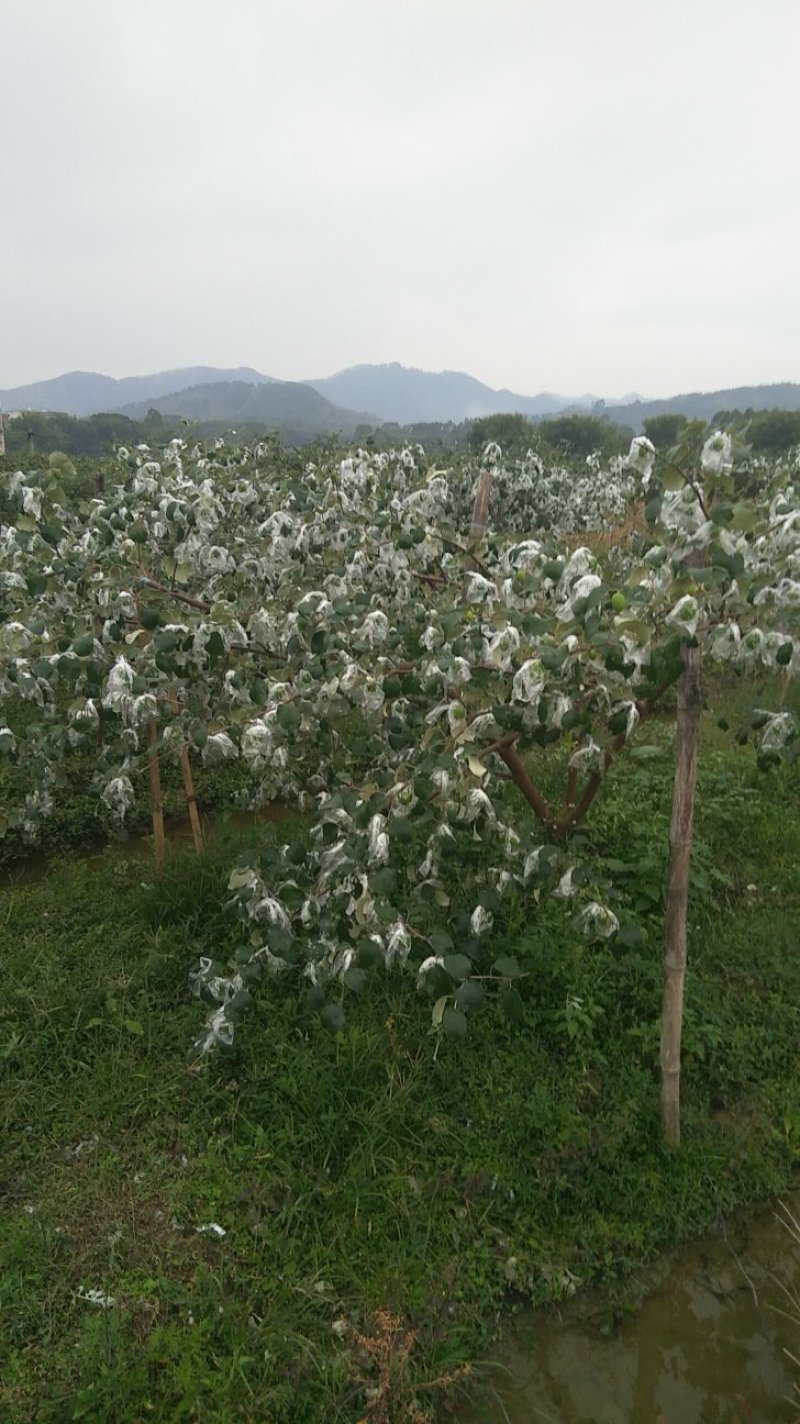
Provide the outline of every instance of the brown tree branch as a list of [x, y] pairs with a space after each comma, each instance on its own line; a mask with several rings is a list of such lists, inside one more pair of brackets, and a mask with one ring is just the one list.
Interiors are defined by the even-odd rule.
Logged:
[[199, 600], [173, 589], [162, 586], [147, 575], [143, 580], [147, 587], [202, 611], [209, 612], [212, 607], [209, 603]]
[[553, 826], [553, 820], [547, 804], [541, 794], [532, 782], [514, 744], [517, 738], [518, 733], [509, 733], [488, 749], [495, 750], [505, 763], [514, 781], [546, 829], [551, 830]]

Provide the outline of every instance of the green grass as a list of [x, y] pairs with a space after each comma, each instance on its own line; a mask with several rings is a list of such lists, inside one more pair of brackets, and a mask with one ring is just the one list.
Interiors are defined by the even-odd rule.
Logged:
[[[147, 1420], [318, 1424], [445, 1419], [475, 1383], [459, 1367], [490, 1355], [500, 1314], [521, 1302], [546, 1304], [589, 1282], [616, 1283], [639, 1262], [785, 1187], [800, 1156], [800, 953], [798, 771], [757, 773], [749, 749], [735, 747], [708, 715], [701, 761], [685, 1034], [684, 1147], [670, 1156], [659, 1143], [657, 1045], [661, 976], [660, 914], [671, 776], [669, 755], [620, 761], [594, 808], [588, 834], [623, 887], [622, 910], [643, 932], [636, 948], [597, 947], [578, 938], [558, 904], [521, 895], [497, 918], [492, 953], [515, 953], [523, 963], [524, 1023], [512, 1027], [492, 1001], [471, 1022], [466, 1039], [434, 1042], [428, 1005], [405, 976], [374, 977], [364, 997], [349, 999], [347, 1028], [330, 1037], [297, 987], [272, 982], [262, 988], [233, 1050], [193, 1072], [186, 1055], [204, 1011], [187, 993], [187, 974], [200, 952], [222, 958], [238, 943], [237, 923], [223, 910], [225, 879], [235, 853], [260, 836], [302, 834], [301, 825], [221, 830], [204, 860], [176, 855], [156, 887], [147, 866], [112, 849], [99, 862], [55, 861], [45, 881], [0, 892], [3, 957], [0, 1044], [3, 1218], [0, 1227], [0, 1419], [41, 1424]], [[451, 871], [454, 919], [471, 901], [468, 887], [483, 873], [478, 851], [466, 844]], [[78, 1297], [92, 1288], [116, 1298], [108, 1311]], [[212, 1221], [226, 1229], [224, 1239], [195, 1229]], [[656, 725], [654, 743], [668, 747], [670, 728]]]

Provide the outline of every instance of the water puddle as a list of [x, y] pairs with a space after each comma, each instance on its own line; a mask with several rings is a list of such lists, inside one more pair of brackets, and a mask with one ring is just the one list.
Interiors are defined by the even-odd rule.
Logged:
[[[745, 1224], [729, 1227], [724, 1236], [691, 1245], [665, 1257], [630, 1283], [628, 1300], [642, 1303], [614, 1323], [600, 1301], [585, 1298], [556, 1313], [521, 1315], [493, 1353], [501, 1365], [491, 1382], [501, 1400], [469, 1415], [469, 1424], [648, 1424], [796, 1424], [800, 1419], [800, 1367], [786, 1353], [800, 1355], [800, 1297], [795, 1307], [785, 1292], [800, 1291], [800, 1244], [770, 1210]], [[800, 1211], [799, 1193], [785, 1203], [796, 1217]]]

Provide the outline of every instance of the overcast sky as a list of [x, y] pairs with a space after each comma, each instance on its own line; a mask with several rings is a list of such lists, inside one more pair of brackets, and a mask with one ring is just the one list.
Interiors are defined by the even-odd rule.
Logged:
[[651, 394], [800, 379], [800, 0], [403, 0], [4, 0], [0, 9], [0, 388], [80, 368], [120, 376], [197, 363], [252, 366], [287, 379], [319, 377], [355, 363], [395, 360], [429, 369], [457, 368], [523, 393]]

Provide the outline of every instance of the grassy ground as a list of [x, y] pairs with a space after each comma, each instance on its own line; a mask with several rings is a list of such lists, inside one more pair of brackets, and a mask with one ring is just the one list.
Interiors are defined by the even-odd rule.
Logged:
[[[186, 1056], [203, 1011], [187, 994], [187, 973], [200, 952], [220, 957], [237, 943], [237, 926], [221, 908], [231, 857], [257, 836], [303, 834], [302, 825], [222, 830], [204, 861], [176, 856], [157, 887], [142, 863], [110, 850], [100, 862], [56, 861], [44, 882], [0, 891], [3, 956], [0, 1040], [2, 1158], [0, 1418], [15, 1424], [160, 1420], [274, 1424], [396, 1424], [455, 1415], [481, 1373], [464, 1369], [489, 1355], [499, 1311], [519, 1301], [553, 1302], [588, 1281], [618, 1282], [640, 1261], [786, 1186], [800, 1154], [800, 954], [798, 771], [757, 773], [750, 749], [737, 747], [708, 714], [704, 720], [685, 1036], [684, 1148], [671, 1157], [660, 1147], [656, 1071], [661, 949], [659, 928], [671, 770], [668, 754], [618, 765], [594, 809], [589, 833], [625, 888], [626, 913], [642, 927], [641, 944], [613, 949], [585, 944], [556, 904], [519, 897], [497, 921], [493, 953], [514, 952], [523, 963], [524, 1022], [512, 1027], [492, 1002], [475, 1018], [465, 1039], [444, 1041], [435, 1057], [429, 1007], [404, 977], [376, 977], [337, 1036], [327, 1034], [297, 989], [273, 984], [263, 989], [233, 1051], [193, 1073]], [[481, 870], [461, 860], [453, 872], [454, 915], [462, 884]], [[115, 1298], [109, 1310], [81, 1296], [93, 1289]], [[670, 728], [654, 729], [655, 744], [669, 746]]]

